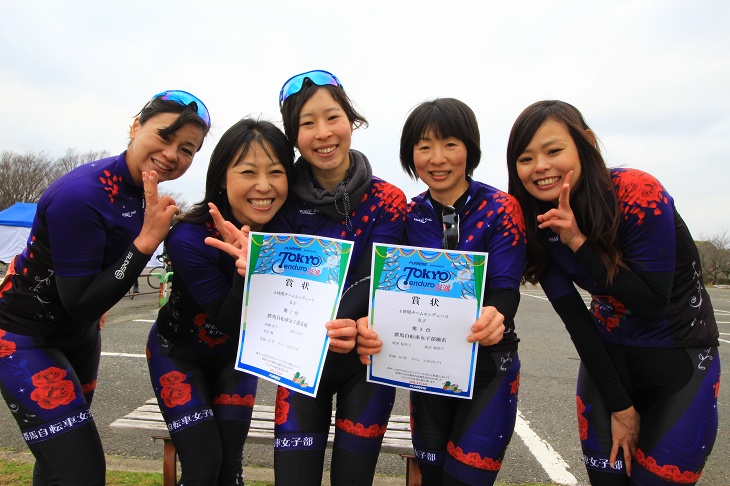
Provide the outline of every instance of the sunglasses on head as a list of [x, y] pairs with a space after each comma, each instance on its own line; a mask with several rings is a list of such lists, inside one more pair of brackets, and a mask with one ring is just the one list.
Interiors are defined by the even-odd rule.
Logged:
[[299, 92], [301, 89], [305, 80], [308, 79], [314, 84], [320, 86], [330, 85], [339, 87], [343, 86], [334, 74], [323, 70], [314, 70], [296, 75], [288, 79], [284, 84], [280, 92], [279, 100], [280, 108], [288, 97]]
[[198, 98], [190, 93], [179, 90], [169, 90], [157, 94], [152, 98], [153, 100], [159, 98], [164, 100], [173, 101], [184, 106], [188, 106], [194, 103], [198, 116], [205, 122], [208, 127], [210, 127], [210, 116], [207, 108], [203, 102]]
[[453, 206], [445, 205], [442, 210], [443, 230], [442, 249], [455, 249], [459, 241], [459, 214]]

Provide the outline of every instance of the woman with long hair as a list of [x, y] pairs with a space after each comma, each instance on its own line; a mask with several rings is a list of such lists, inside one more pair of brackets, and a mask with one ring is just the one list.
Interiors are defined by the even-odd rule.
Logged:
[[[549, 100], [532, 104], [519, 115], [511, 130], [507, 151], [510, 193], [518, 199], [525, 214], [528, 242], [528, 256], [524, 277], [528, 282], [540, 284], [566, 327], [581, 359], [576, 397], [580, 438], [589, 479], [593, 485], [650, 485], [695, 484], [712, 449], [718, 428], [717, 399], [720, 371], [717, 328], [710, 299], [704, 287], [698, 250], [668, 191], [651, 175], [636, 169], [606, 167], [595, 136], [578, 110], [566, 102]], [[593, 295], [588, 310], [574, 285]]]

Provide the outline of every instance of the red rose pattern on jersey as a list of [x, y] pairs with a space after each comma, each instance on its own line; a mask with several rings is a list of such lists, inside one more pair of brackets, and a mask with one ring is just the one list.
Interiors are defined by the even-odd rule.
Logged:
[[50, 367], [33, 375], [31, 379], [33, 384], [36, 388], [31, 394], [31, 398], [38, 403], [41, 408], [48, 409], [53, 409], [71, 403], [76, 396], [73, 381], [65, 379], [67, 371], [57, 367]]
[[228, 395], [230, 394], [221, 394], [213, 398], [212, 403], [214, 405], [228, 405], [243, 406], [252, 408], [255, 403], [255, 397], [251, 394], [242, 397], [238, 394]]
[[275, 413], [275, 424], [279, 425], [283, 424], [287, 421], [288, 415], [290, 408], [290, 404], [286, 400], [289, 396], [291, 392], [287, 389], [283, 387], [279, 386], [277, 392], [276, 398]]
[[176, 406], [185, 404], [191, 400], [191, 385], [184, 382], [187, 377], [186, 375], [177, 371], [171, 371], [161, 376], [159, 380], [163, 388], [160, 392], [160, 396], [168, 408], [172, 408]]
[[3, 339], [2, 338], [6, 333], [6, 331], [0, 329], [0, 358], [8, 357], [13, 354], [16, 350], [16, 344], [15, 342]]
[[652, 176], [643, 172], [633, 169], [624, 169], [626, 170], [617, 171], [612, 174], [612, 179], [616, 189], [618, 198], [621, 202], [620, 209], [627, 221], [632, 214], [638, 218], [637, 225], [641, 225], [648, 211], [656, 215], [661, 214], [661, 210], [658, 206], [658, 202], [665, 204], [669, 202], [664, 187]]
[[669, 464], [659, 466], [654, 458], [645, 454], [641, 449], [637, 449], [635, 456], [635, 460], [646, 469], [656, 475], [677, 484], [693, 484], [697, 482], [701, 476], [703, 472], [681, 471], [678, 466]]
[[455, 446], [453, 442], [449, 441], [447, 445], [447, 452], [461, 463], [480, 469], [491, 471], [500, 471], [502, 462], [488, 457], [482, 459], [481, 455], [476, 452], [466, 453], [459, 447]]

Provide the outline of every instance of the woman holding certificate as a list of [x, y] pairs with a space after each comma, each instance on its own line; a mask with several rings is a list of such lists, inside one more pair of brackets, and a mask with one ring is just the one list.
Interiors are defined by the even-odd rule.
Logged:
[[182, 472], [180, 484], [219, 485], [242, 484], [242, 452], [249, 428], [256, 394], [257, 378], [234, 369], [241, 318], [244, 277], [236, 271], [238, 263], [245, 269], [247, 245], [241, 226], [259, 231], [285, 202], [288, 190], [288, 179], [293, 169], [294, 151], [286, 136], [270, 122], [242, 119], [226, 131], [213, 151], [208, 169], [204, 199], [183, 216], [172, 229], [166, 241], [166, 247], [174, 268], [172, 292], [149, 333], [147, 355], [152, 385], [181, 462]]
[[[519, 301], [519, 284], [526, 257], [526, 245], [522, 212], [513, 196], [470, 178], [480, 161], [480, 137], [476, 117], [468, 106], [456, 99], [445, 98], [421, 103], [409, 114], [402, 131], [400, 150], [401, 165], [408, 175], [427, 184], [428, 190], [412, 199], [407, 214], [406, 226], [407, 242], [410, 246], [488, 253], [487, 271], [482, 313], [476, 322], [454, 322], [453, 326], [463, 326], [465, 340], [479, 343], [472, 400], [412, 391], [410, 395], [413, 445], [424, 485], [460, 484], [477, 485], [493, 484], [500, 469], [506, 448], [510, 441], [516, 419], [520, 364], [514, 320]], [[370, 355], [380, 352], [381, 343], [372, 329], [368, 329], [367, 318], [358, 321], [358, 350], [367, 363]]]
[[330, 344], [317, 394], [314, 398], [279, 387], [277, 398], [275, 461], [276, 484], [285, 485], [320, 485], [331, 418], [333, 395], [337, 395], [336, 424], [330, 476], [332, 484], [372, 485], [378, 455], [395, 395], [395, 388], [366, 382], [366, 368], [360, 361], [354, 348], [357, 334], [355, 320], [367, 315], [372, 242], [403, 244], [405, 197], [400, 189], [374, 176], [367, 156], [350, 148], [353, 129], [368, 124], [354, 108], [338, 79], [329, 72], [318, 70], [292, 76], [282, 87], [279, 100], [286, 134], [302, 155], [295, 163], [296, 181], [291, 185], [290, 198], [265, 230], [271, 232], [305, 234], [354, 241], [353, 253], [337, 318], [327, 323]]
[[[658, 180], [643, 171], [626, 168], [607, 168], [594, 134], [577, 108], [563, 101], [549, 100], [532, 103], [519, 115], [511, 130], [507, 152], [509, 188], [525, 209], [530, 252], [524, 276], [528, 282], [539, 282], [568, 331], [581, 359], [576, 398], [580, 438], [589, 479], [593, 485], [645, 485], [696, 484], [712, 449], [718, 429], [718, 394], [720, 375], [717, 324], [710, 299], [704, 287], [698, 251], [689, 230], [674, 206], [674, 200]], [[576, 286], [592, 294], [592, 301], [588, 310]]]

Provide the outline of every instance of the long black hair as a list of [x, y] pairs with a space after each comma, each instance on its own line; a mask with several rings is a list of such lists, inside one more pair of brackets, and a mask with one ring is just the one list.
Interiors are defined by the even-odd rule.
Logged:
[[552, 119], [566, 126], [577, 148], [581, 166], [581, 174], [577, 184], [571, 189], [570, 204], [580, 229], [607, 269], [609, 283], [620, 266], [625, 266], [621, 259], [621, 252], [616, 243], [620, 221], [615, 190], [604, 160], [599, 149], [597, 140], [578, 109], [566, 102], [555, 100], [545, 100], [530, 105], [518, 117], [511, 130], [507, 148], [508, 192], [516, 197], [523, 210], [527, 232], [528, 254], [526, 267], [523, 278], [528, 282], [537, 283], [544, 274], [548, 261], [548, 255], [545, 245], [545, 231], [538, 229], [537, 216], [553, 207], [550, 203], [542, 202], [531, 196], [517, 174], [517, 161], [545, 121]]

